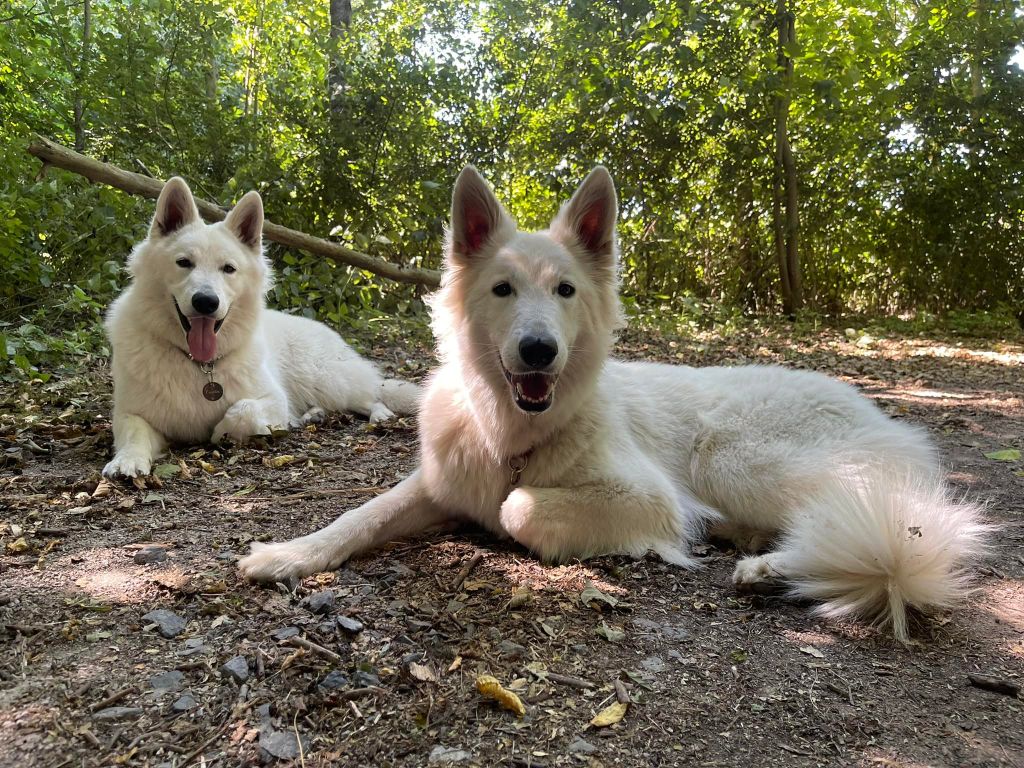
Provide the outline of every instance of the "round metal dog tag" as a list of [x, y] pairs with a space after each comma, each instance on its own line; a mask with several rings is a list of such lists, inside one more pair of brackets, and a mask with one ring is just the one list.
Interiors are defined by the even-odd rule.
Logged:
[[212, 381], [204, 385], [202, 392], [205, 398], [210, 401], [216, 401], [222, 398], [224, 393], [223, 385]]

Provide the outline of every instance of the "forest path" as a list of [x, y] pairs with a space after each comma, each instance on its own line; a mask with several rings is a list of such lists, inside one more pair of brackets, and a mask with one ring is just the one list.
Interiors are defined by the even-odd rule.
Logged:
[[[892, 415], [925, 426], [938, 442], [956, 487], [989, 503], [990, 515], [1004, 524], [970, 606], [916, 627], [916, 643], [908, 649], [860, 624], [816, 620], [804, 607], [775, 597], [736, 595], [728, 581], [736, 553], [710, 544], [697, 549], [707, 567], [693, 574], [649, 559], [606, 558], [559, 567], [544, 567], [522, 550], [469, 529], [396, 545], [305, 581], [292, 593], [240, 583], [233, 563], [254, 537], [281, 539], [310, 531], [390, 486], [413, 467], [416, 449], [413, 423], [374, 429], [348, 416], [257, 446], [219, 451], [198, 447], [178, 451], [164, 463], [162, 487], [97, 484], [109, 451], [109, 378], [101, 368], [2, 394], [16, 411], [0, 417], [0, 598], [0, 764], [25, 766], [238, 765], [278, 759], [308, 766], [381, 765], [1024, 766], [1024, 701], [971, 685], [969, 673], [1024, 683], [1024, 463], [985, 456], [1024, 448], [1024, 347], [975, 339], [877, 338], [828, 330], [800, 337], [774, 331], [686, 340], [632, 332], [618, 345], [621, 356], [696, 364], [770, 361], [824, 371], [856, 384]], [[474, 680], [486, 672], [520, 693], [528, 713], [521, 720], [480, 697]], [[378, 350], [374, 356], [398, 376], [419, 376], [431, 365], [427, 350]], [[620, 724], [596, 730], [588, 721], [615, 699], [615, 679], [621, 679], [632, 702]], [[184, 620], [180, 634], [166, 640], [143, 615], [164, 608]], [[484, 555], [458, 587], [456, 577], [479, 549]]]

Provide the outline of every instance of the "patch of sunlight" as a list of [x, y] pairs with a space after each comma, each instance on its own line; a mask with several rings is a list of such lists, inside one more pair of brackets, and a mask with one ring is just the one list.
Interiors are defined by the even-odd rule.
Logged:
[[1003, 579], [994, 584], [987, 585], [980, 590], [981, 594], [977, 599], [977, 604], [982, 608], [993, 615], [998, 623], [1016, 630], [1019, 650], [1024, 639], [1024, 582], [1019, 579]]
[[932, 768], [929, 764], [923, 763], [891, 753], [884, 753], [880, 750], [876, 749], [872, 749], [865, 753], [864, 757], [860, 764], [863, 766], [880, 766], [883, 768]]
[[909, 354], [912, 357], [930, 357], [947, 359], [960, 358], [989, 362], [1007, 366], [1017, 366], [1024, 363], [1024, 352], [1018, 352], [970, 349], [956, 346], [938, 345], [915, 345]]
[[805, 646], [810, 645], [816, 647], [832, 645], [836, 644], [836, 638], [832, 635], [819, 632], [807, 631], [784, 630], [782, 634], [787, 640], [800, 646]]

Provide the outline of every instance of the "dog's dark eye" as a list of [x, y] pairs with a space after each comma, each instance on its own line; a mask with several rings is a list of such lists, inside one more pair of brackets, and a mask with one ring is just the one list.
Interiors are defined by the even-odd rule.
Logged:
[[495, 285], [492, 290], [495, 295], [501, 297], [508, 297], [512, 292], [512, 288], [510, 284], [506, 282], [502, 282]]
[[235, 266], [231, 264], [225, 264], [223, 267], [223, 271], [227, 274], [234, 274], [237, 270]]
[[577, 290], [575, 288], [571, 283], [563, 282], [558, 285], [557, 292], [561, 297], [567, 298], [573, 296]]
[[194, 267], [193, 263], [190, 259], [186, 258], [181, 258], [176, 261], [177, 266], [183, 268], [190, 269]]

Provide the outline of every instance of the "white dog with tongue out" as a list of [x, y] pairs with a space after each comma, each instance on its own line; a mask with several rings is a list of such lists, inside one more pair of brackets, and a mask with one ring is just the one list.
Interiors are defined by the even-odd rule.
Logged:
[[133, 284], [111, 305], [106, 324], [113, 352], [114, 403], [113, 422], [115, 457], [103, 468], [106, 476], [148, 475], [153, 459], [164, 452], [169, 442], [191, 443], [228, 437], [237, 441], [323, 418], [325, 411], [354, 411], [377, 421], [416, 411], [420, 389], [414, 384], [383, 378], [374, 366], [353, 351], [339, 335], [321, 323], [267, 309], [263, 298], [273, 279], [262, 249], [263, 206], [258, 192], [248, 192], [220, 224], [203, 224], [191, 192], [184, 180], [174, 177], [162, 189], [147, 239], [136, 247], [127, 261]]

